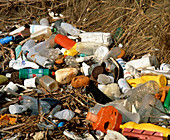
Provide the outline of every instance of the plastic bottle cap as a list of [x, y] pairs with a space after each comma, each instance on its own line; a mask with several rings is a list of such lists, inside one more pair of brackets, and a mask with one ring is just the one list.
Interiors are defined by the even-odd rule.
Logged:
[[120, 55], [116, 56], [119, 58], [122, 58], [125, 54], [125, 50], [121, 49], [121, 51]]
[[18, 100], [19, 98], [19, 100], [23, 100], [22, 96], [19, 96]]
[[51, 75], [54, 76], [55, 74], [55, 72], [51, 72]]

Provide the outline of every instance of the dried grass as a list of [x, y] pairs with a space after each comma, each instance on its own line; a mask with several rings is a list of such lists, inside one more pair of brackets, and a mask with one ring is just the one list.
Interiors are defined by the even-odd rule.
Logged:
[[117, 28], [122, 27], [124, 28], [124, 32], [122, 36], [119, 40], [115, 42], [116, 45], [120, 43], [124, 45], [126, 52], [124, 59], [128, 61], [132, 58], [139, 58], [143, 55], [148, 53], [155, 54], [160, 62], [170, 63], [170, 35], [169, 31], [170, 27], [170, 13], [169, 15], [170, 7], [170, 2], [167, 0], [117, 0], [42, 0], [44, 1], [36, 0], [11, 0], [7, 1], [0, 1], [0, 12], [2, 16], [0, 18], [1, 23], [0, 28], [3, 29], [3, 26], [7, 25], [20, 24], [30, 23], [30, 18], [34, 17], [38, 20], [44, 17], [48, 17], [52, 22], [52, 20], [48, 15], [48, 8], [55, 13], [60, 13], [65, 16], [64, 20], [67, 22], [72, 24], [78, 28], [87, 31], [94, 31], [111, 32], [112, 36], [114, 35]]

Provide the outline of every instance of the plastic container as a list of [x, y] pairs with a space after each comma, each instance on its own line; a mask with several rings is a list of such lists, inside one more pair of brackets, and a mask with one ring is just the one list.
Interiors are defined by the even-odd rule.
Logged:
[[153, 95], [149, 94], [148, 94], [143, 97], [141, 106], [138, 113], [140, 114], [140, 122], [143, 123], [147, 123], [149, 119], [150, 113], [151, 115], [152, 107], [150, 105], [154, 106], [155, 102], [155, 97]]
[[121, 66], [123, 70], [124, 76], [125, 81], [126, 80], [133, 79], [133, 78], [132, 74], [128, 71], [127, 71], [125, 67], [126, 63], [122, 58], [118, 58], [117, 61]]
[[30, 25], [30, 33], [33, 33], [39, 31], [43, 29], [50, 28], [49, 26], [37, 25]]
[[13, 114], [21, 113], [27, 110], [29, 108], [27, 106], [23, 105], [13, 104], [15, 105], [10, 105], [9, 107], [9, 111], [12, 115]]
[[106, 46], [104, 44], [100, 43], [86, 42], [78, 42], [77, 44], [77, 48], [76, 49], [79, 53], [83, 53], [87, 55], [94, 55], [96, 50], [98, 50], [96, 49], [102, 46]]
[[49, 28], [44, 28], [44, 29], [37, 31], [33, 33], [32, 33], [30, 37], [31, 37], [31, 39], [37, 40], [42, 39], [43, 36], [46, 40], [47, 39], [52, 35], [51, 29]]
[[170, 89], [169, 89], [168, 93], [164, 102], [164, 106], [168, 111], [169, 113], [170, 111]]
[[124, 78], [120, 78], [118, 81], [118, 84], [120, 89], [123, 94], [126, 94], [130, 89], [131, 91], [131, 89], [129, 85], [125, 79]]
[[167, 81], [165, 76], [161, 75], [157, 75], [159, 76], [142, 76], [141, 78], [131, 79], [126, 81], [132, 86], [135, 87], [139, 84], [141, 84], [151, 80], [155, 81], [159, 84], [160, 88], [164, 86], [166, 86]]
[[33, 40], [29, 40], [22, 46], [21, 50], [22, 50], [24, 54], [28, 53], [28, 50], [34, 46], [35, 46], [35, 41]]
[[39, 81], [40, 85], [46, 89], [46, 90], [50, 92], [54, 92], [54, 91], [58, 90], [59, 87], [58, 84], [54, 79], [47, 75], [44, 76], [39, 79]]
[[44, 26], [49, 26], [49, 22], [46, 18], [42, 18], [40, 21], [40, 24]]
[[142, 57], [144, 58], [132, 60], [126, 63], [132, 66], [136, 69], [140, 69], [148, 67], [149, 67], [153, 66], [151, 64], [150, 57], [149, 56], [145, 57]]
[[132, 66], [128, 64], [125, 64], [125, 68], [129, 73], [130, 71], [131, 75], [135, 77], [136, 78], [142, 77], [141, 76], [137, 69], [136, 69]]
[[55, 117], [61, 120], [63, 119], [69, 121], [75, 116], [75, 113], [72, 111], [68, 109], [64, 109], [64, 110], [56, 112], [54, 115], [54, 117]]
[[64, 36], [60, 34], [59, 34], [55, 36], [55, 42], [61, 46], [69, 50], [70, 49], [76, 44], [76, 42], [70, 39], [66, 36]]
[[43, 77], [45, 75], [51, 75], [49, 74], [54, 75], [54, 72], [50, 72], [50, 70], [48, 69], [20, 69], [19, 72], [19, 77], [20, 79], [24, 78], [27, 79], [35, 77]]
[[7, 36], [4, 38], [0, 39], [0, 43], [1, 45], [6, 44], [15, 39], [14, 38], [13, 36]]
[[162, 63], [160, 66], [160, 70], [170, 71], [170, 64]]
[[112, 39], [112, 38], [110, 33], [98, 32], [86, 32], [82, 33], [78, 36], [81, 38], [81, 42], [91, 42], [98, 43], [102, 43], [108, 46], [113, 42]]
[[74, 36], [78, 36], [80, 34], [80, 30], [76, 28], [72, 25], [64, 22], [61, 23], [61, 28], [62, 28], [69, 34]]
[[[32, 110], [31, 116], [32, 115], [38, 115], [39, 114], [38, 110], [38, 106], [37, 99], [33, 98], [29, 96], [24, 95], [20, 97], [20, 100], [21, 104], [27, 107]], [[39, 100], [41, 113], [45, 114], [49, 113], [51, 107], [47, 102]]]
[[46, 49], [39, 51], [39, 54], [44, 57], [54, 60], [58, 58], [60, 56], [58, 55], [62, 53], [61, 52], [59, 48], [55, 48], [57, 49]]
[[137, 111], [138, 111], [141, 105], [142, 98], [147, 94], [153, 94], [153, 95], [159, 92], [159, 86], [157, 82], [155, 81], [149, 81], [133, 89], [129, 90], [126, 94], [128, 96], [130, 96], [127, 100], [125, 107], [128, 111], [131, 111], [132, 109], [132, 105], [134, 104]]
[[65, 51], [64, 54], [65, 55], [70, 56], [74, 56], [78, 54], [76, 53], [78, 53], [76, 49], [77, 47], [77, 43], [70, 49]]

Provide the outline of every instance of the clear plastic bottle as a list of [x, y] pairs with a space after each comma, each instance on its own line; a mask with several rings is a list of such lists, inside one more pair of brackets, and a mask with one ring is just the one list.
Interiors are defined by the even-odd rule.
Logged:
[[[33, 98], [29, 96], [28, 96], [25, 95], [21, 96], [20, 100], [21, 104], [27, 106], [28, 108], [32, 110], [31, 116], [32, 115], [38, 115], [39, 114], [38, 110], [38, 106], [37, 99]], [[39, 100], [41, 113], [45, 113], [45, 114], [49, 113], [51, 107], [47, 102]]]
[[141, 76], [137, 69], [136, 69], [132, 66], [129, 64], [125, 64], [125, 69], [129, 72], [136, 78], [142, 77]]
[[150, 116], [152, 109], [152, 107], [150, 105], [154, 106], [155, 102], [155, 97], [153, 95], [149, 94], [148, 94], [143, 97], [141, 106], [138, 113], [139, 113], [140, 117], [140, 122], [143, 123], [147, 123], [149, 119], [150, 118], [146, 116]]
[[27, 51], [33, 47], [34, 45], [35, 47], [35, 41], [33, 40], [29, 40], [22, 46], [21, 50], [22, 50], [24, 54], [28, 52]]
[[80, 34], [80, 30], [76, 28], [72, 25], [64, 22], [61, 23], [61, 28], [63, 28], [66, 32], [70, 34], [70, 35], [77, 36]]
[[46, 18], [42, 18], [40, 21], [40, 24], [44, 26], [49, 26], [49, 22]]
[[41, 30], [40, 30], [36, 32], [32, 33], [30, 37], [32, 38], [30, 39], [36, 39], [37, 40], [42, 39], [43, 36], [46, 40], [47, 39], [52, 35], [51, 29], [50, 28], [46, 28]]
[[149, 81], [133, 89], [129, 90], [126, 94], [128, 96], [130, 96], [127, 100], [125, 107], [127, 110], [131, 111], [132, 109], [132, 105], [134, 104], [137, 111], [138, 111], [141, 105], [142, 99], [146, 94], [155, 94], [159, 92], [159, 86], [157, 82], [155, 81]]
[[96, 48], [99, 48], [101, 46], [106, 46], [104, 44], [100, 43], [86, 42], [78, 42], [77, 44], [77, 48], [76, 49], [79, 53], [83, 53], [87, 55], [94, 55], [96, 50], [98, 49]]
[[39, 81], [40, 85], [46, 89], [46, 90], [50, 92], [54, 92], [54, 91], [58, 90], [59, 87], [58, 84], [54, 79], [47, 75], [44, 76], [39, 79]]
[[55, 48], [57, 49], [45, 49], [40, 51], [39, 54], [44, 57], [46, 57], [53, 60], [57, 59], [59, 56], [60, 53], [61, 55], [61, 52], [59, 48]]
[[57, 20], [54, 24], [53, 28], [55, 29], [52, 29], [57, 31], [55, 31], [56, 33], [57, 34], [61, 34], [65, 36], [67, 36], [67, 32], [61, 27], [61, 23], [64, 22], [62, 19]]
[[54, 39], [55, 39], [56, 34], [53, 34], [47, 39], [46, 44], [46, 48], [53, 48], [58, 44], [56, 44]]

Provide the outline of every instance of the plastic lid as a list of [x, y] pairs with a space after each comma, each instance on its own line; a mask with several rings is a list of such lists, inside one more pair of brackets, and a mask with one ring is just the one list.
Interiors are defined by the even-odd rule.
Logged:
[[125, 50], [121, 49], [121, 51], [120, 55], [116, 56], [119, 58], [122, 58], [125, 54]]

